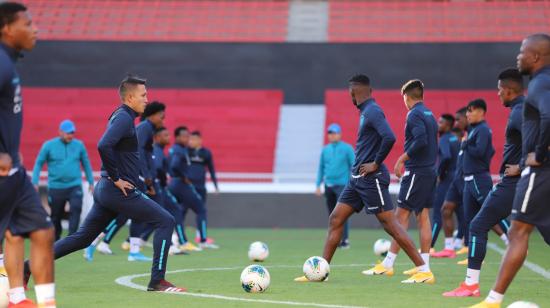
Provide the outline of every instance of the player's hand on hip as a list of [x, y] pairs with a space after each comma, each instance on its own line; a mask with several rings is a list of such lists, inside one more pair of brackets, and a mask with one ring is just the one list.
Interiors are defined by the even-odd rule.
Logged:
[[529, 153], [525, 162], [525, 163], [527, 166], [536, 167], [541, 165], [541, 163], [536, 160], [536, 157], [534, 152], [530, 152], [532, 153]]
[[362, 164], [359, 169], [360, 174], [361, 176], [365, 176], [369, 174], [377, 171], [379, 166], [378, 165], [376, 162], [372, 162], [370, 163]]
[[90, 184], [88, 188], [89, 193], [92, 194], [93, 194], [94, 189], [94, 185], [92, 184]]
[[125, 196], [127, 196], [127, 194], [126, 190], [133, 190], [134, 188], [134, 186], [130, 183], [121, 179], [120, 179], [115, 182], [114, 183], [115, 186], [120, 189]]
[[156, 195], [156, 191], [153, 186], [149, 186], [147, 190], [147, 194], [151, 196], [155, 196]]
[[395, 165], [394, 168], [394, 172], [397, 177], [400, 178], [403, 176], [403, 171], [402, 171], [405, 163], [400, 160], [398, 160]]

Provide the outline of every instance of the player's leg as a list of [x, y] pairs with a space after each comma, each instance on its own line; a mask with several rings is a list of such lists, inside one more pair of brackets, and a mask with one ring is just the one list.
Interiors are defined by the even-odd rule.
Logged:
[[152, 225], [155, 229], [153, 244], [154, 253], [153, 264], [151, 275], [151, 279], [148, 288], [151, 291], [165, 291], [169, 288], [168, 283], [164, 281], [169, 249], [171, 241], [171, 237], [175, 224], [174, 218], [164, 209], [160, 205], [153, 201], [142, 193], [134, 190], [127, 198], [119, 194], [118, 201], [113, 206], [127, 214], [130, 219]]
[[69, 235], [77, 231], [79, 226], [81, 213], [82, 213], [82, 209], [83, 197], [82, 187], [81, 185], [71, 188], [70, 192], [69, 203], [70, 207], [69, 224]]
[[497, 185], [487, 198], [478, 214], [475, 216], [470, 225], [470, 234], [471, 238], [468, 256], [468, 266], [465, 281], [461, 283], [459, 287], [451, 291], [443, 293], [443, 296], [454, 297], [480, 296], [479, 285], [479, 280], [482, 264], [486, 254], [488, 235], [492, 227], [504, 218], [508, 216], [511, 211], [514, 198], [517, 179], [511, 179], [505, 178], [502, 182]]
[[434, 248], [438, 238], [440, 231], [442, 228], [443, 221], [442, 216], [442, 207], [445, 200], [445, 197], [449, 189], [451, 182], [451, 178], [447, 178], [438, 183], [436, 189], [436, 195], [434, 201], [432, 213], [432, 220], [433, 224], [432, 229], [432, 240], [430, 246], [432, 248]]
[[[410, 217], [411, 215], [411, 211], [407, 209], [399, 207], [395, 210], [395, 216], [397, 221], [403, 228], [406, 232], [408, 230]], [[390, 267], [393, 267], [393, 262], [397, 256], [398, 253], [400, 249], [400, 246], [395, 239], [393, 239], [388, 254], [386, 257], [387, 259], [389, 255], [392, 260], [392, 262]]]
[[13, 236], [9, 230], [6, 230], [5, 235], [5, 248], [4, 259], [6, 271], [8, 276], [9, 284], [11, 288], [8, 294], [10, 302], [14, 303], [18, 303], [25, 300], [24, 284], [22, 272], [24, 267], [23, 262], [25, 256], [24, 239], [22, 236]]
[[[21, 180], [17, 188], [17, 197], [15, 203], [15, 208], [9, 226], [9, 231], [14, 240], [21, 237], [26, 236], [30, 237], [31, 257], [36, 258], [31, 264], [36, 273], [35, 288], [38, 305], [45, 307], [55, 307], [55, 296], [53, 254], [53, 243], [55, 235], [54, 228], [49, 217], [41, 203], [40, 197], [26, 174], [24, 170], [20, 170], [21, 174]], [[19, 277], [23, 277], [24, 263], [23, 265], [24, 256], [18, 256], [18, 260], [12, 259], [9, 261], [17, 264], [13, 264], [19, 273]], [[8, 253], [11, 248], [11, 243], [7, 248]], [[20, 246], [20, 242], [14, 244]], [[12, 267], [11, 263], [8, 267]]]
[[456, 209], [455, 211], [457, 223], [457, 232], [455, 237], [454, 238], [454, 249], [458, 250], [457, 253], [458, 255], [461, 251], [462, 249], [463, 253], [466, 253], [468, 248], [464, 246], [464, 236], [466, 231], [465, 231], [467, 227], [465, 220], [464, 213], [464, 211], [461, 199], [460, 200], [456, 205]]
[[61, 222], [64, 211], [64, 207], [68, 199], [66, 195], [66, 189], [53, 189], [49, 188], [48, 191], [48, 206], [49, 204], [51, 214], [50, 215], [52, 222], [55, 228], [55, 240], [58, 240], [61, 236], [62, 231], [62, 227]]
[[351, 205], [344, 203], [339, 202], [331, 213], [329, 217], [329, 223], [328, 232], [323, 252], [323, 257], [330, 263], [335, 252], [342, 239], [345, 227], [345, 224], [350, 216], [356, 211]]
[[181, 192], [182, 193], [182, 197], [186, 206], [194, 211], [196, 215], [196, 224], [200, 239], [199, 247], [204, 248], [208, 248], [215, 249], [219, 248], [217, 245], [207, 242], [207, 210], [200, 196], [195, 189], [191, 184], [186, 184]]

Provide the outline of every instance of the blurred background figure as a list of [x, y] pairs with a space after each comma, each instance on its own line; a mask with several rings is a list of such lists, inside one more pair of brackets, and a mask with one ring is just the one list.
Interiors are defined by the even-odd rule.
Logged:
[[[203, 147], [203, 142], [201, 132], [197, 130], [190, 133], [188, 147], [189, 145], [189, 156], [191, 163], [189, 167], [189, 178], [198, 194], [201, 196], [204, 206], [206, 207], [207, 196], [206, 181], [206, 171], [210, 172], [210, 177], [215, 188], [215, 193], [218, 194], [219, 190], [214, 164], [212, 152], [207, 148]], [[196, 242], [200, 242], [200, 236], [198, 230], [197, 233]], [[215, 241], [211, 238], [207, 238], [207, 241], [212, 243]]]
[[55, 237], [57, 241], [60, 237], [62, 232], [61, 220], [63, 216], [66, 203], [69, 202], [70, 207], [69, 214], [69, 234], [75, 233], [79, 226], [83, 197], [81, 167], [84, 171], [89, 185], [89, 191], [93, 192], [93, 176], [92, 169], [86, 148], [80, 140], [74, 138], [76, 130], [75, 124], [70, 120], [65, 120], [60, 123], [59, 130], [59, 137], [54, 138], [45, 142], [41, 148], [35, 163], [33, 171], [32, 182], [38, 191], [40, 172], [44, 164], [47, 164], [48, 176], [48, 203], [50, 207], [52, 221], [55, 227]]
[[[355, 157], [353, 147], [342, 140], [342, 132], [341, 128], [338, 124], [334, 123], [327, 128], [327, 138], [329, 143], [323, 147], [321, 154], [318, 171], [316, 185], [316, 196], [322, 196], [321, 185], [324, 182], [324, 193], [329, 216], [334, 209], [342, 191], [349, 180], [351, 170]], [[342, 241], [339, 246], [341, 248], [349, 248], [349, 222], [346, 221]]]

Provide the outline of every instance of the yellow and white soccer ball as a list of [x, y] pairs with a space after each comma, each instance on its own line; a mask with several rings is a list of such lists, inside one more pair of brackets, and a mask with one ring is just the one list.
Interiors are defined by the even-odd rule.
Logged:
[[523, 301], [517, 301], [506, 307], [509, 308], [541, 308], [536, 304], [531, 302]]
[[254, 262], [262, 262], [266, 260], [269, 255], [269, 251], [268, 247], [265, 243], [257, 241], [258, 242], [254, 242], [249, 246], [248, 255], [249, 259]]
[[266, 268], [260, 265], [250, 265], [242, 271], [240, 279], [242, 287], [247, 293], [261, 293], [266, 291], [270, 284], [270, 275]]
[[309, 281], [319, 282], [324, 281], [328, 278], [330, 271], [330, 267], [328, 262], [323, 258], [318, 256], [314, 256], [309, 258], [304, 262], [303, 269], [304, 274]]
[[386, 256], [390, 248], [391, 244], [392, 243], [388, 240], [384, 239], [379, 239], [374, 243], [373, 247], [373, 251], [375, 255], [380, 256]]

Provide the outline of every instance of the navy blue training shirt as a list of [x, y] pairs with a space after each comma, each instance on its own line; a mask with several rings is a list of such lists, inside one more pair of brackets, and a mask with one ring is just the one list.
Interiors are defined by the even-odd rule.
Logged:
[[189, 166], [192, 165], [190, 161], [187, 147], [181, 145], [176, 143], [172, 147], [169, 152], [170, 156], [169, 161], [169, 172], [172, 178], [179, 178], [188, 179]]
[[139, 182], [139, 153], [137, 136], [134, 121], [138, 114], [126, 105], [121, 105], [111, 116], [105, 132], [99, 141], [98, 146], [99, 153], [102, 161], [101, 175], [110, 177], [112, 181], [116, 181], [121, 178], [131, 183], [136, 187]]
[[395, 136], [389, 125], [383, 112], [379, 105], [376, 103], [374, 99], [370, 98], [358, 106], [360, 113], [360, 122], [357, 139], [355, 154], [356, 159], [352, 169], [353, 175], [358, 175], [360, 166], [366, 163], [375, 162], [381, 167], [394, 144], [396, 140]]
[[153, 152], [153, 145], [154, 125], [149, 120], [145, 120], [137, 125], [136, 129], [139, 147], [140, 171], [140, 175], [145, 179], [155, 179], [154, 167], [153, 158], [152, 160]]
[[511, 101], [509, 107], [511, 111], [509, 115], [505, 133], [505, 141], [503, 154], [503, 158], [499, 173], [503, 175], [507, 164], [514, 165], [520, 164], [522, 149], [522, 124], [523, 120], [522, 117], [524, 101], [525, 100], [524, 96], [520, 96]]
[[450, 176], [454, 176], [457, 165], [458, 155], [460, 148], [460, 143], [456, 135], [451, 132], [448, 132], [441, 135], [439, 140], [438, 149], [438, 161], [436, 169], [438, 176], [442, 179], [447, 178]]
[[5, 45], [0, 43], [0, 152], [9, 154], [12, 159], [14, 168], [20, 166], [19, 152], [23, 120], [21, 88], [20, 80], [15, 65], [16, 60], [20, 57], [20, 53], [13, 49]]
[[167, 185], [168, 162], [168, 161], [164, 153], [164, 148], [160, 145], [154, 142], [153, 147], [153, 161], [154, 165], [155, 177], [159, 182], [161, 187], [166, 187]]
[[198, 149], [189, 149], [189, 156], [191, 163], [188, 174], [189, 178], [195, 186], [200, 187], [204, 187], [206, 182], [206, 172], [205, 168], [207, 168], [210, 173], [212, 181], [216, 188], [218, 187], [217, 179], [214, 166], [212, 154], [210, 150], [206, 148], [202, 148]]
[[462, 143], [463, 157], [463, 172], [465, 176], [483, 173], [488, 173], [490, 170], [490, 163], [495, 151], [495, 150], [492, 144], [492, 132], [485, 120], [481, 122], [471, 125], [468, 134], [468, 139]]
[[541, 163], [548, 164], [549, 158], [548, 146], [550, 145], [550, 66], [546, 66], [533, 74], [529, 83], [527, 97], [524, 104], [522, 133], [523, 139], [523, 154], [525, 157], [528, 153], [535, 152], [536, 160]]
[[420, 102], [413, 106], [407, 115], [405, 131], [405, 141], [404, 148], [409, 157], [405, 164], [405, 168], [408, 170], [419, 168], [434, 168], [436, 163], [438, 149], [437, 140], [438, 128], [437, 123], [433, 115], [432, 111], [427, 108], [424, 103]]

